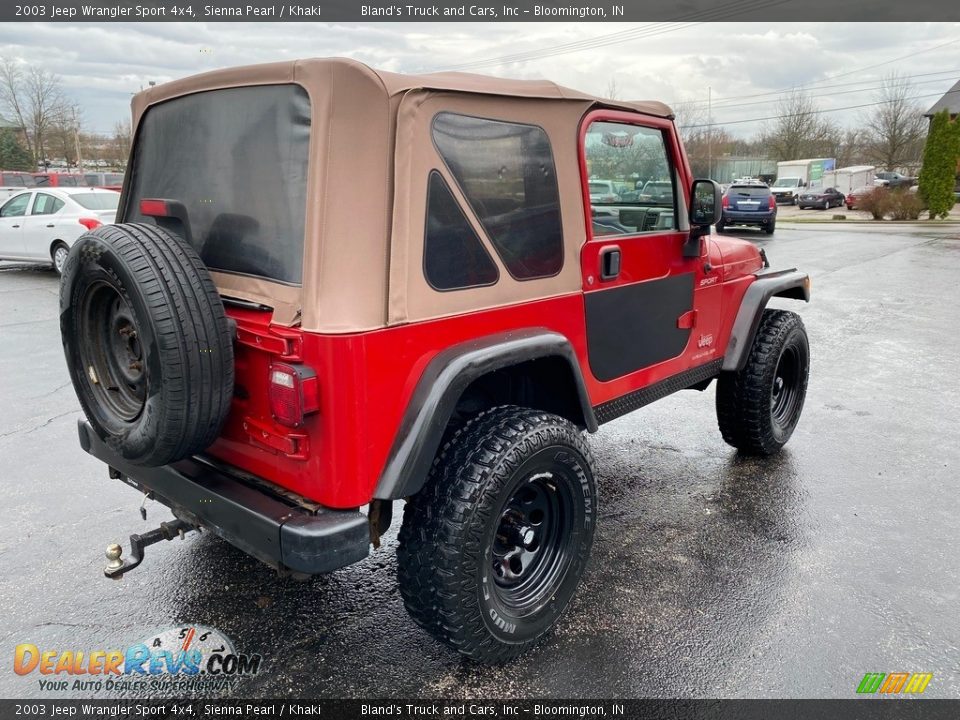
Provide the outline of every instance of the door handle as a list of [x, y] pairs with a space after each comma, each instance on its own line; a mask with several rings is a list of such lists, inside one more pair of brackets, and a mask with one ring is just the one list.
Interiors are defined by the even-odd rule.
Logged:
[[16, 225], [12, 225], [12, 228], [20, 228], [20, 225], [18, 224], [14, 224]]
[[46, 225], [47, 228], [52, 228], [56, 227], [55, 223], [51, 223]]
[[603, 247], [600, 252], [600, 279], [603, 281], [614, 279], [619, 276], [621, 268], [621, 252], [619, 246]]

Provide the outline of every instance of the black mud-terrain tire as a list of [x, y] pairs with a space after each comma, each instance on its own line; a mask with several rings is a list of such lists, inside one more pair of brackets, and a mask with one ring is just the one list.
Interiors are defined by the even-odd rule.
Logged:
[[523, 654], [554, 626], [573, 596], [589, 558], [596, 518], [596, 496], [592, 456], [583, 434], [569, 421], [545, 412], [504, 405], [482, 413], [467, 422], [439, 451], [423, 489], [406, 504], [397, 553], [399, 586], [406, 608], [415, 621], [438, 639], [467, 657], [486, 663], [502, 663]]
[[717, 382], [716, 405], [719, 427], [724, 440], [745, 454], [769, 456], [779, 451], [792, 435], [801, 414], [805, 398], [809, 373], [809, 343], [803, 322], [796, 313], [768, 309], [764, 312], [746, 363], [740, 371], [722, 373]]
[[776, 225], [776, 220], [770, 222], [763, 228], [766, 234], [770, 235], [774, 234]]
[[202, 451], [216, 439], [229, 409], [234, 385], [233, 344], [223, 305], [208, 271], [193, 248], [171, 233], [149, 224], [122, 224], [101, 226], [75, 242], [64, 266], [60, 289], [60, 326], [68, 370], [84, 412], [95, 432], [110, 448], [135, 465], [162, 466]]

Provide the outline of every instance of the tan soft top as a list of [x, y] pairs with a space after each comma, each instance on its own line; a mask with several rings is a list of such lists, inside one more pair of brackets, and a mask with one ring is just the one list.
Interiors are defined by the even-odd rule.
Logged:
[[[661, 102], [627, 102], [596, 97], [543, 80], [514, 80], [462, 73], [407, 75], [377, 71], [349, 59], [306, 59], [217, 70], [158, 85], [134, 96], [132, 103], [134, 131], [149, 106], [184, 95], [223, 88], [293, 83], [305, 88], [311, 103], [311, 131], [302, 286], [283, 285], [260, 277], [214, 272], [214, 279], [223, 294], [264, 303], [275, 309], [274, 322], [324, 333], [351, 333], [580, 291], [579, 251], [586, 234], [576, 136], [581, 118], [594, 107], [610, 108], [672, 119], [671, 109]], [[564, 238], [564, 268], [556, 277], [518, 283], [504, 270], [495, 286], [440, 293], [430, 288], [422, 276], [422, 249], [427, 175], [435, 169], [456, 186], [429, 139], [430, 118], [444, 110], [541, 126], [551, 139], [558, 178]], [[484, 232], [468, 209], [464, 210], [480, 236]]]
[[401, 95], [411, 90], [428, 90], [473, 93], [517, 97], [592, 101], [607, 107], [621, 108], [665, 118], [674, 118], [672, 110], [660, 101], [625, 101], [602, 98], [565, 87], [548, 80], [524, 80], [501, 78], [463, 72], [442, 72], [414, 75], [400, 74], [376, 70], [355, 60], [343, 58], [310, 58], [290, 61], [236, 67], [206, 72], [153, 87], [135, 95], [132, 103], [135, 123], [148, 105], [174, 97], [206, 89], [283, 82], [293, 82], [303, 85], [309, 92], [314, 88], [326, 90], [330, 77], [338, 77], [349, 83], [351, 75], [366, 76], [377, 81], [387, 97]]

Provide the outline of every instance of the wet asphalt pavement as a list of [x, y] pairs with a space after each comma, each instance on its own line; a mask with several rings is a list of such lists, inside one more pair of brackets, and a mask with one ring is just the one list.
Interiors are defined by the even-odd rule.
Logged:
[[437, 644], [407, 618], [395, 583], [396, 524], [379, 550], [361, 564], [303, 583], [285, 579], [209, 534], [148, 547], [145, 563], [120, 583], [102, 578], [103, 548], [170, 517], [160, 505], [150, 505], [147, 524], [137, 514], [142, 495], [114, 480], [77, 446], [76, 421], [81, 415], [62, 357], [57, 318], [57, 277], [48, 270], [0, 263], [0, 693], [2, 697], [70, 697], [85, 693], [45, 694], [34, 675], [20, 678], [10, 671], [15, 644], [86, 650], [122, 648], [160, 629], [187, 623], [219, 628], [241, 651], [264, 655], [261, 674], [243, 679], [233, 694], [244, 697], [851, 697], [864, 672], [933, 672], [926, 696], [960, 697], [960, 549], [958, 471], [960, 467], [960, 340], [957, 332], [960, 225], [931, 229], [782, 225], [773, 238], [742, 232], [765, 248], [774, 266], [804, 268], [813, 276], [813, 303], [782, 303], [801, 311], [811, 337], [812, 371], [804, 416], [785, 452], [771, 460], [742, 459], [721, 441], [714, 416], [714, 391], [684, 391], [605, 426], [591, 439], [599, 467], [600, 515], [590, 570], [561, 624], [533, 653], [503, 668], [478, 667]]

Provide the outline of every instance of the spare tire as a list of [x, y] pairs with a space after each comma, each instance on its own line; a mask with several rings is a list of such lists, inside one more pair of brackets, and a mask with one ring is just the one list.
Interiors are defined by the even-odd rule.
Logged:
[[170, 232], [149, 224], [121, 224], [102, 226], [76, 240], [64, 265], [60, 289], [60, 326], [68, 370], [84, 412], [95, 432], [107, 445], [130, 462], [142, 466], [161, 466], [200, 452], [216, 440], [230, 407], [234, 381], [233, 344], [223, 304], [206, 268], [193, 248]]

